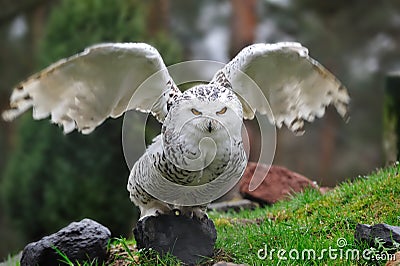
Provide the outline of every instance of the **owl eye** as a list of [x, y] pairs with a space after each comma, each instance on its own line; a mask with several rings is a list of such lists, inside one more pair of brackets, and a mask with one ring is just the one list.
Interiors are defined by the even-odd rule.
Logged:
[[220, 115], [224, 114], [227, 110], [227, 107], [225, 107], [220, 110], [221, 111], [216, 112], [216, 114]]
[[197, 115], [202, 115], [202, 112], [199, 111], [193, 108], [192, 107], [191, 111], [194, 115], [199, 116]]

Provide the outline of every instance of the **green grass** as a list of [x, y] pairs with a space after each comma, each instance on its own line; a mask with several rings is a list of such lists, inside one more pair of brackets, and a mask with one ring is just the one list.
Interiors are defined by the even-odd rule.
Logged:
[[[217, 246], [233, 256], [233, 261], [237, 263], [245, 263], [252, 265], [370, 265], [372, 261], [346, 259], [346, 251], [350, 249], [358, 249], [362, 258], [362, 251], [368, 247], [356, 245], [354, 238], [354, 231], [357, 223], [371, 224], [384, 223], [395, 225], [400, 225], [400, 182], [399, 167], [397, 163], [395, 166], [380, 170], [366, 177], [361, 177], [352, 182], [345, 182], [334, 190], [323, 195], [314, 190], [310, 190], [295, 196], [289, 201], [278, 203], [271, 207], [249, 211], [245, 211], [238, 214], [221, 214], [213, 213], [211, 216], [217, 225], [218, 237]], [[288, 252], [293, 249], [299, 251], [300, 258], [302, 250], [311, 249], [316, 250], [316, 257], [322, 257], [321, 260], [290, 259]], [[267, 256], [264, 261], [257, 257], [257, 252], [267, 246]], [[320, 256], [323, 249], [330, 249], [337, 249], [337, 253], [326, 254]], [[286, 254], [280, 254], [288, 260], [279, 260], [277, 252], [280, 249], [286, 250]], [[347, 244], [341, 248], [337, 246], [337, 240], [341, 246], [345, 240]], [[296, 251], [292, 251], [292, 257], [296, 257]], [[276, 250], [270, 257], [272, 248]], [[336, 254], [337, 259], [331, 259]], [[343, 253], [341, 257], [339, 248]], [[348, 253], [348, 259], [352, 255]]]
[[[216, 226], [218, 234], [216, 249], [218, 254], [215, 258], [208, 260], [207, 265], [223, 260], [251, 265], [384, 265], [386, 260], [376, 261], [364, 260], [361, 253], [369, 247], [357, 244], [354, 239], [354, 231], [357, 223], [371, 224], [384, 223], [400, 226], [400, 166], [396, 164], [365, 177], [360, 177], [352, 182], [346, 182], [324, 195], [314, 190], [308, 190], [291, 198], [291, 200], [278, 203], [270, 207], [261, 208], [251, 211], [243, 211], [239, 213], [209, 213]], [[111, 256], [107, 264], [122, 265], [182, 265], [173, 256], [161, 257], [155, 251], [134, 250], [134, 241], [123, 239], [114, 239], [110, 246]], [[367, 255], [371, 256], [375, 254], [381, 255], [385, 248], [381, 247], [369, 250]], [[352, 253], [359, 250], [359, 260], [353, 259]], [[72, 265], [68, 258], [64, 258], [67, 265]], [[314, 257], [311, 250], [315, 250], [315, 259], [307, 259]], [[97, 265], [91, 262], [82, 265]], [[265, 257], [259, 258], [258, 253]]]

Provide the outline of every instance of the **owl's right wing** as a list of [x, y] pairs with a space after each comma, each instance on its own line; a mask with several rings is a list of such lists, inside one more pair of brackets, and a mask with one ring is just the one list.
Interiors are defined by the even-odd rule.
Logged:
[[68, 133], [76, 129], [87, 135], [109, 117], [115, 118], [121, 116], [127, 110], [138, 110], [151, 113], [162, 123], [167, 113], [168, 102], [176, 95], [181, 93], [177, 88], [169, 74], [165, 65], [158, 51], [150, 45], [143, 43], [106, 43], [89, 47], [82, 52], [69, 58], [60, 60], [42, 71], [32, 76], [14, 88], [10, 100], [10, 109], [2, 113], [4, 120], [11, 121], [32, 107], [34, 119], [41, 119], [51, 116], [52, 122], [63, 126], [64, 132]]

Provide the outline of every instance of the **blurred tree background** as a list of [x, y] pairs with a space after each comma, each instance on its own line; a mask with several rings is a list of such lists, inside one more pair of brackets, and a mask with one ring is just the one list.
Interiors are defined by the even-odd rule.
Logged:
[[[222, 1], [152, 0], [148, 1], [132, 0], [23, 0], [19, 1], [1, 0], [0, 21], [0, 111], [6, 109], [11, 88], [22, 79], [59, 59], [76, 53], [93, 44], [101, 42], [148, 42], [159, 50], [168, 66], [184, 59], [205, 59], [227, 61], [246, 45], [257, 42], [299, 41], [310, 49], [310, 54], [334, 73], [348, 87], [351, 97], [351, 121], [346, 125], [333, 110], [329, 108], [326, 117], [306, 126], [306, 135], [298, 137], [284, 129], [278, 131], [278, 145], [274, 163], [285, 166], [303, 174], [323, 185], [334, 185], [343, 180], [367, 173], [385, 163], [382, 148], [382, 113], [384, 77], [388, 71], [400, 69], [400, 2], [396, 0], [383, 0], [378, 3], [372, 0], [325, 1], [309, 0], [226, 0]], [[11, 124], [0, 121], [0, 240], [0, 259], [20, 249], [27, 243], [57, 230], [74, 220], [89, 216], [111, 228], [113, 235], [129, 235], [137, 214], [125, 188], [129, 172], [124, 160], [121, 143], [121, 119], [107, 121], [88, 137], [75, 133], [63, 135], [62, 130], [46, 121], [33, 121], [29, 113]]]
[[[66, 225], [72, 221], [88, 217], [108, 226], [115, 236], [128, 235], [137, 216], [137, 210], [130, 201], [126, 186], [129, 171], [124, 161], [121, 140], [122, 119], [111, 120], [105, 123], [93, 134], [85, 136], [76, 132], [68, 135], [63, 135], [62, 130], [44, 120], [37, 123], [30, 118], [31, 114], [26, 114], [10, 132], [12, 151], [9, 155], [1, 181], [2, 213], [9, 228], [18, 232], [19, 239], [9, 239], [21, 248], [20, 244], [37, 239]], [[154, 45], [165, 55], [164, 59], [169, 65], [182, 60], [179, 44], [169, 37], [165, 23], [150, 24], [146, 22], [153, 16], [166, 16], [162, 1], [154, 1], [154, 5], [145, 5], [140, 1], [124, 0], [120, 1], [108, 0], [65, 0], [50, 6], [40, 2], [35, 11], [35, 20], [39, 20], [42, 25], [36, 25], [34, 40], [32, 69], [40, 69], [59, 59], [81, 51], [86, 47], [99, 42], [112, 42], [144, 41]], [[15, 237], [2, 231], [0, 239]], [[4, 245], [10, 248], [10, 243], [2, 241]]]

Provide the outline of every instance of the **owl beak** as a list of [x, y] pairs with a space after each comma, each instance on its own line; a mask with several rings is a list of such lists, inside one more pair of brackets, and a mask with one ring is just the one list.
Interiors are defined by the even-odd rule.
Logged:
[[212, 122], [210, 121], [209, 120], [207, 128], [209, 132], [210, 134], [213, 128], [212, 127]]
[[207, 132], [211, 133], [216, 131], [218, 128], [218, 121], [212, 118], [207, 118], [202, 125], [202, 129]]

